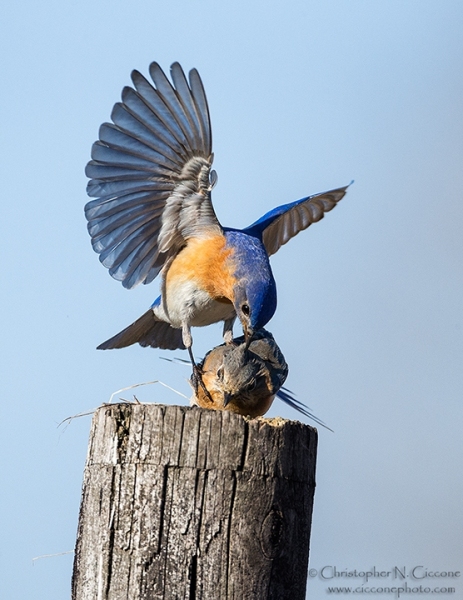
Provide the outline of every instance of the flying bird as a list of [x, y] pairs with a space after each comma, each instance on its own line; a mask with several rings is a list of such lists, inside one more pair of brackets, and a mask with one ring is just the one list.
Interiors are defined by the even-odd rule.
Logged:
[[213, 160], [210, 115], [203, 85], [196, 69], [190, 70], [188, 79], [179, 63], [172, 64], [169, 79], [157, 63], [153, 62], [149, 68], [151, 82], [136, 70], [131, 73], [133, 87], [124, 87], [121, 101], [115, 104], [111, 116], [112, 123], [102, 124], [85, 171], [90, 180], [87, 187], [88, 195], [95, 199], [87, 203], [85, 211], [93, 248], [111, 275], [129, 289], [141, 283], [148, 284], [161, 274], [161, 294], [140, 318], [116, 335], [100, 345], [99, 349], [122, 348], [135, 343], [162, 349], [188, 348], [195, 378], [201, 378], [193, 356], [191, 328], [224, 321], [224, 342], [232, 343], [234, 321], [238, 316], [248, 347], [255, 332], [267, 324], [274, 314], [277, 303], [276, 286], [268, 258], [299, 232], [320, 219], [344, 197], [348, 186], [307, 197], [275, 208], [249, 226], [241, 230], [222, 226], [216, 216], [211, 199], [211, 191], [218, 178], [212, 167]]

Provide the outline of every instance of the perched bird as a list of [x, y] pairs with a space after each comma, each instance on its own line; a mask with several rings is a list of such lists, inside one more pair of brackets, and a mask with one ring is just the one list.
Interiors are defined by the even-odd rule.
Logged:
[[283, 386], [288, 374], [288, 366], [282, 353], [271, 333], [261, 328], [255, 334], [247, 349], [244, 336], [234, 339], [232, 344], [223, 344], [210, 351], [198, 365], [207, 393], [200, 387], [195, 388], [194, 381], [190, 380], [194, 391], [190, 404], [213, 410], [227, 410], [246, 416], [255, 417], [264, 415], [270, 408], [274, 399], [278, 398], [302, 414], [331, 431], [326, 424], [310, 412], [307, 406], [295, 398], [293, 393]]
[[275, 282], [268, 258], [297, 233], [320, 219], [342, 199], [348, 186], [305, 198], [277, 207], [243, 230], [223, 227], [218, 221], [211, 200], [211, 191], [218, 178], [211, 168], [213, 159], [210, 117], [204, 89], [196, 69], [190, 71], [188, 81], [179, 63], [171, 65], [172, 84], [156, 62], [149, 67], [152, 83], [137, 71], [132, 72], [133, 87], [124, 87], [121, 102], [115, 104], [111, 116], [113, 123], [104, 123], [99, 130], [99, 140], [92, 146], [92, 159], [86, 167], [89, 197], [97, 198], [86, 205], [85, 212], [93, 247], [110, 274], [127, 288], [149, 283], [161, 272], [161, 294], [144, 314], [130, 326], [100, 345], [99, 349], [123, 348], [137, 342], [141, 345], [167, 349], [188, 348], [194, 374], [199, 375], [193, 358], [191, 328], [224, 321], [224, 340], [231, 343], [236, 316], [240, 320], [247, 344], [251, 343], [254, 333], [268, 322], [275, 312], [277, 300]]
[[248, 347], [244, 336], [236, 339], [230, 344], [223, 344], [208, 352], [198, 367], [201, 371], [201, 376], [208, 394], [200, 387], [195, 390], [191, 403], [198, 406], [215, 410], [226, 410], [252, 417], [264, 415], [268, 410], [287, 377], [288, 367], [283, 355], [270, 332], [262, 329], [254, 333], [253, 338]]

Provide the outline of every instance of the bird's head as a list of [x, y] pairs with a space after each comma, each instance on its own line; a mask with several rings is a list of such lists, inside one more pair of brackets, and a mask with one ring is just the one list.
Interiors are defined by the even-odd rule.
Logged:
[[227, 231], [227, 242], [232, 250], [231, 259], [233, 266], [233, 304], [237, 315], [241, 323], [248, 347], [252, 339], [255, 331], [264, 327], [272, 317], [276, 309], [277, 298], [275, 281], [272, 273], [267, 253], [261, 241], [240, 231]]
[[234, 293], [234, 308], [242, 326], [246, 342], [246, 347], [248, 347], [253, 338], [255, 332], [265, 326], [267, 322], [271, 319], [276, 309], [276, 287], [273, 278], [265, 279], [258, 277], [249, 280], [242, 280], [235, 286]]
[[260, 416], [266, 413], [284, 382], [288, 373], [288, 367], [278, 346], [269, 332], [262, 329], [254, 333], [256, 337], [247, 348], [244, 336], [234, 339], [232, 344], [224, 344], [216, 347], [207, 354], [200, 365], [203, 382], [210, 396], [208, 398], [199, 385], [193, 403], [205, 408], [216, 410], [225, 410], [252, 417]]
[[258, 356], [247, 349], [244, 341], [239, 345], [223, 345], [215, 348], [206, 356], [202, 365], [202, 379], [209, 393], [209, 401], [206, 397], [202, 389], [198, 387], [197, 396], [197, 404], [203, 407], [218, 410], [225, 410], [252, 417], [260, 416], [266, 413], [272, 403], [275, 396], [271, 374], [268, 364]]
[[265, 414], [272, 403], [275, 395], [272, 386], [271, 375], [265, 362], [253, 353], [248, 351], [245, 343], [224, 355], [223, 363], [217, 371], [216, 376], [221, 383], [223, 395], [223, 407], [233, 412], [253, 417]]

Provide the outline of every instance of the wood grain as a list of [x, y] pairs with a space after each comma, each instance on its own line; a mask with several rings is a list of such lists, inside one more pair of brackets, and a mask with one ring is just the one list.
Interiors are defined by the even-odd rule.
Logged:
[[84, 476], [72, 586], [74, 600], [235, 599], [304, 599], [305, 595], [315, 474], [317, 431], [296, 421], [262, 418], [249, 420], [232, 413], [176, 406], [128, 404], [100, 407], [94, 415]]

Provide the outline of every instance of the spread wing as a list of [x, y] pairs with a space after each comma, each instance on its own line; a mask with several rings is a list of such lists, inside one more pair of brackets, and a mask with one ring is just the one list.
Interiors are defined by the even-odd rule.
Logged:
[[166, 261], [181, 249], [188, 238], [208, 230], [222, 232], [211, 202], [210, 192], [216, 178], [215, 172], [210, 170], [213, 158], [210, 119], [206, 96], [198, 72], [194, 69], [190, 72], [188, 81], [179, 63], [171, 65], [172, 84], [157, 63], [152, 63], [149, 68], [153, 84], [137, 71], [132, 72], [133, 87], [124, 88], [121, 102], [115, 104], [111, 115], [112, 123], [104, 123], [99, 130], [99, 139], [92, 147], [92, 159], [85, 168], [89, 180], [87, 194], [95, 199], [86, 204], [85, 213], [94, 250], [100, 255], [100, 260], [114, 278], [121, 281], [124, 287], [131, 288], [140, 283], [149, 283], [156, 277]]
[[280, 206], [267, 213], [257, 221], [243, 231], [261, 239], [269, 255], [276, 253], [278, 249], [301, 231], [323, 218], [324, 214], [333, 209], [344, 196], [349, 186], [337, 189], [307, 197], [285, 205]]

